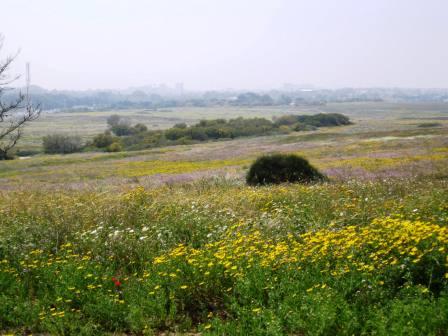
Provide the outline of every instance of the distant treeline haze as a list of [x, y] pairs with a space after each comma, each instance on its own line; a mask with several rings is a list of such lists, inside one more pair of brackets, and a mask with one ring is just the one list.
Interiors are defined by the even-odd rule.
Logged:
[[[322, 105], [327, 103], [348, 102], [386, 101], [413, 102], [448, 102], [448, 89], [394, 89], [380, 88], [362, 89], [348, 88], [332, 90], [324, 89], [307, 89], [291, 91], [272, 90], [261, 93], [249, 92], [223, 91], [191, 92], [167, 92], [163, 94], [149, 91], [144, 88], [140, 89], [120, 91], [104, 90], [74, 91], [49, 91], [33, 85], [30, 90], [33, 101], [40, 104], [46, 110], [82, 111], [141, 108], [148, 109], [169, 108], [189, 106], [196, 107], [225, 106], [270, 106], [293, 105]], [[14, 98], [17, 93], [13, 90], [4, 97], [6, 101]]]

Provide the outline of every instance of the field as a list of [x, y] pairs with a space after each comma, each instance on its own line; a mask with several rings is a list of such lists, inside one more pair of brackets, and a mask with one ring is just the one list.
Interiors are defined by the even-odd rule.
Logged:
[[[166, 111], [119, 111], [152, 128], [164, 128], [181, 121], [191, 123], [203, 118], [263, 116], [268, 117], [290, 113], [338, 112], [348, 115], [353, 121], [353, 125], [315, 131], [159, 148], [136, 152], [41, 155], [0, 163], [0, 334], [69, 334], [84, 335], [117, 334], [314, 335], [448, 335], [448, 104], [348, 103], [324, 106], [284, 108], [185, 108]], [[329, 182], [309, 185], [245, 186], [244, 177], [250, 164], [260, 154], [274, 152], [298, 153], [331, 178]], [[47, 114], [28, 129], [22, 148], [38, 148], [41, 136], [53, 131], [76, 133], [87, 139], [105, 128], [105, 121], [110, 112]]]
[[[342, 103], [336, 104], [332, 103], [325, 106], [304, 106], [246, 107], [186, 107], [152, 110], [137, 110], [82, 112], [64, 112], [54, 113], [44, 112], [41, 118], [27, 128], [25, 132], [25, 138], [19, 146], [24, 149], [37, 148], [42, 145], [42, 137], [51, 133], [76, 134], [88, 139], [105, 130], [107, 126], [107, 117], [114, 114], [129, 118], [132, 124], [143, 123], [150, 129], [166, 129], [177, 123], [185, 122], [191, 124], [203, 119], [210, 119], [223, 118], [228, 119], [238, 117], [260, 117], [269, 118], [286, 114], [342, 113], [352, 118], [359, 119], [385, 119], [414, 118], [418, 119], [448, 117], [448, 104], [423, 103], [415, 104], [393, 103]], [[388, 126], [384, 122], [379, 128], [384, 128]]]

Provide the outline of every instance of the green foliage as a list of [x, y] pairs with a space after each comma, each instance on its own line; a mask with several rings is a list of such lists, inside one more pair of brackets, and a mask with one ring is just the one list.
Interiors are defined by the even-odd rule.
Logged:
[[[443, 335], [448, 321], [448, 281], [446, 277], [446, 241], [437, 241], [433, 230], [416, 235], [423, 222], [432, 222], [439, 233], [446, 229], [448, 222], [446, 203], [448, 190], [446, 179], [417, 181], [412, 179], [371, 182], [332, 183], [312, 185], [285, 185], [254, 188], [238, 184], [204, 182], [182, 186], [168, 186], [147, 190], [139, 188], [127, 192], [107, 193], [100, 191], [60, 191], [48, 193], [35, 191], [0, 192], [0, 334], [137, 334], [192, 333], [235, 335], [372, 335]], [[373, 236], [360, 234], [369, 228], [373, 219], [393, 214], [399, 235], [390, 241], [397, 243], [405, 240], [411, 245], [401, 244], [402, 253], [390, 254], [391, 246], [374, 244]], [[357, 269], [351, 262], [392, 261], [397, 258], [397, 264], [366, 271]], [[354, 257], [335, 260], [330, 257], [342, 248], [335, 238], [343, 232], [347, 233], [344, 245]], [[300, 256], [297, 249], [312, 251], [309, 262], [294, 263], [294, 258]], [[424, 274], [424, 283], [411, 275]], [[365, 241], [364, 249], [351, 243]], [[380, 230], [376, 233], [387, 239], [388, 234]], [[430, 272], [442, 266], [445, 272]], [[377, 247], [379, 253], [372, 254], [370, 249]], [[427, 258], [414, 263], [421, 254]], [[434, 282], [440, 283], [440, 289], [433, 286]], [[399, 226], [409, 219], [408, 226]], [[297, 251], [286, 255], [284, 250]], [[300, 244], [308, 236], [307, 244]]]
[[420, 128], [427, 128], [440, 127], [444, 126], [440, 123], [434, 122], [428, 122], [426, 123], [422, 123], [417, 126]]
[[[109, 116], [108, 123], [110, 129], [114, 134], [123, 138], [121, 142], [126, 150], [142, 149], [169, 145], [186, 144], [222, 139], [229, 139], [252, 136], [260, 136], [274, 134], [287, 134], [293, 131], [305, 131], [314, 130], [318, 127], [323, 126], [336, 126], [348, 124], [350, 123], [348, 118], [339, 114], [321, 114], [313, 116], [286, 115], [272, 121], [262, 118], [243, 118], [241, 117], [228, 120], [223, 119], [207, 120], [202, 120], [195, 124], [190, 126], [184, 123], [175, 124], [173, 127], [163, 131], [148, 130], [146, 126], [141, 124], [131, 126], [128, 120], [116, 115]], [[97, 139], [102, 141], [102, 137]]]
[[70, 153], [79, 152], [82, 150], [83, 146], [80, 136], [74, 136], [57, 134], [53, 134], [44, 137], [43, 142], [44, 152], [51, 154], [66, 154]]
[[275, 126], [270, 121], [263, 118], [253, 118], [249, 119], [237, 118], [227, 121], [223, 119], [209, 120], [202, 120], [198, 123], [189, 127], [185, 125], [177, 125], [174, 127], [165, 131], [166, 138], [174, 141], [182, 138], [187, 139], [202, 141], [217, 139], [242, 137], [243, 136], [265, 135], [277, 131]]
[[295, 131], [313, 131], [317, 129], [317, 127], [312, 125], [306, 124], [301, 122], [297, 122], [292, 125], [292, 129]]
[[[134, 131], [130, 124], [130, 121], [126, 118], [125, 118], [115, 114], [108, 117], [107, 122], [111, 131], [117, 136], [126, 136], [130, 135], [134, 133]], [[137, 124], [140, 125], [142, 124]]]
[[191, 132], [190, 132], [185, 128], [187, 127], [175, 127], [169, 129], [165, 131], [165, 137], [170, 140], [175, 140], [188, 136], [192, 137], [191, 136]]
[[295, 183], [293, 182], [307, 183], [324, 180], [326, 178], [305, 159], [296, 155], [288, 154], [275, 154], [273, 155], [263, 156], [257, 159], [251, 166], [246, 178], [246, 182], [250, 185], [254, 185], [277, 184], [287, 182]]
[[173, 128], [178, 128], [183, 129], [187, 128], [187, 124], [185, 123], [178, 123], [174, 125]]
[[350, 125], [351, 123], [348, 117], [341, 114], [335, 113], [321, 113], [315, 115], [307, 116], [309, 115], [298, 116], [298, 122], [304, 123], [310, 125], [317, 127], [342, 126], [345, 125]]
[[[273, 186], [257, 188], [225, 184], [199, 184], [146, 190], [139, 188], [128, 193], [76, 192], [39, 193], [35, 192], [0, 193], [0, 329], [2, 333], [95, 334], [153, 334], [173, 332], [235, 335], [255, 334], [358, 335], [362, 334], [397, 335], [442, 335], [448, 322], [448, 302], [445, 258], [446, 240], [437, 242], [434, 230], [418, 234], [421, 223], [431, 219], [440, 235], [448, 223], [445, 201], [447, 196], [446, 181], [425, 180], [366, 183]], [[400, 261], [394, 265], [365, 271], [349, 266], [356, 261], [371, 267], [369, 260], [393, 262], [393, 258], [383, 257], [391, 245], [377, 245], [372, 235], [355, 234], [369, 229], [373, 218], [393, 213], [397, 219], [392, 221], [400, 233], [394, 242], [404, 241], [409, 233], [423, 238], [417, 245], [412, 235], [400, 248], [404, 253], [389, 254]], [[331, 259], [341, 249], [337, 236], [347, 232], [344, 242], [352, 258]], [[294, 263], [300, 249], [314, 252], [304, 262]], [[425, 283], [408, 275], [421, 273], [421, 266], [424, 270]], [[443, 273], [430, 272], [437, 265], [445, 268]], [[387, 239], [389, 233], [378, 230], [376, 234]], [[427, 259], [414, 263], [420, 255], [427, 255]], [[401, 229], [405, 217], [412, 221]], [[378, 246], [378, 253], [372, 254], [369, 250]], [[436, 280], [440, 282], [438, 290], [432, 285]], [[364, 250], [358, 247], [366, 239]], [[308, 236], [308, 244], [300, 244]], [[285, 254], [288, 248], [295, 253]]]
[[351, 125], [349, 118], [341, 114], [335, 113], [321, 113], [314, 115], [287, 115], [279, 117], [275, 119], [275, 124], [279, 126], [282, 125], [294, 125], [296, 124], [295, 128], [300, 128], [298, 124], [307, 125], [317, 127], [326, 127], [347, 125]]
[[144, 132], [146, 132], [148, 129], [146, 125], [139, 123], [135, 125], [132, 128], [132, 134], [136, 134]]
[[283, 125], [287, 126], [292, 125], [298, 122], [298, 116], [294, 115], [286, 115], [276, 118], [274, 118], [274, 121], [277, 126], [281, 126]]
[[41, 153], [41, 151], [33, 149], [19, 149], [15, 152], [15, 156], [16, 155], [20, 157], [24, 157], [36, 155], [40, 153]]
[[121, 137], [126, 136], [134, 135], [142, 133], [148, 131], [148, 129], [146, 125], [139, 123], [131, 127], [130, 121], [117, 115], [111, 115], [107, 121], [111, 131], [117, 136]]
[[111, 144], [107, 147], [107, 151], [110, 152], [119, 152], [123, 150], [123, 149], [122, 145], [118, 142], [115, 142]]
[[93, 140], [93, 145], [98, 148], [105, 148], [109, 146], [113, 143], [114, 143], [115, 139], [111, 134], [110, 131], [106, 131], [105, 133], [95, 136]]
[[111, 131], [117, 136], [127, 136], [132, 134], [133, 133], [132, 128], [131, 126], [124, 124], [119, 124], [111, 127]]

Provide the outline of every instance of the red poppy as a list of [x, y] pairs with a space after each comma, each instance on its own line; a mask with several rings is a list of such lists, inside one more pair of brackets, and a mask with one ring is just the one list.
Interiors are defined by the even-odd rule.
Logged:
[[114, 277], [112, 277], [112, 281], [113, 281], [115, 286], [117, 287], [121, 286], [121, 282], [117, 279]]

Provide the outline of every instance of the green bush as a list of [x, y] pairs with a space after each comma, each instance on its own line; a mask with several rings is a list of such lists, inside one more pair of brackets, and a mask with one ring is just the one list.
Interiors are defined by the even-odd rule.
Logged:
[[30, 149], [20, 149], [16, 151], [15, 154], [16, 155], [20, 157], [24, 157], [33, 156], [38, 154], [42, 152], [40, 150]]
[[439, 127], [444, 126], [440, 123], [434, 122], [429, 122], [427, 123], [422, 123], [417, 126], [420, 128], [426, 128]]
[[325, 176], [322, 174], [305, 159], [296, 155], [290, 154], [275, 154], [273, 155], [263, 156], [259, 158], [253, 163], [248, 172], [246, 180], [249, 185], [254, 185], [277, 184], [285, 182], [292, 182], [307, 183], [324, 180]]
[[123, 148], [121, 144], [117, 142], [115, 142], [111, 144], [107, 147], [107, 151], [110, 152], [119, 152], [123, 150]]
[[299, 122], [303, 124], [318, 127], [328, 127], [346, 125], [350, 125], [351, 123], [348, 117], [344, 115], [336, 113], [320, 113], [313, 115], [286, 115], [276, 118], [274, 122], [276, 126], [287, 125], [293, 125]]
[[131, 126], [123, 124], [119, 124], [112, 127], [111, 126], [111, 130], [115, 135], [120, 136], [127, 136], [133, 134], [133, 131]]
[[[276, 134], [287, 134], [293, 131], [310, 131], [322, 126], [338, 126], [351, 124], [347, 116], [337, 114], [319, 114], [315, 115], [284, 115], [271, 121], [264, 118], [246, 118], [240, 117], [227, 120], [223, 119], [205, 120], [201, 120], [197, 123], [189, 126], [185, 123], [178, 123], [166, 130], [149, 130], [144, 124], [138, 124], [131, 126], [130, 120], [117, 115], [113, 115], [108, 118], [108, 122], [109, 128], [108, 132], [120, 137], [120, 142], [125, 150], [139, 150], [149, 148], [217, 140], [220, 139], [231, 139], [250, 136], [262, 136]], [[118, 141], [104, 135], [100, 135], [94, 138], [93, 144], [99, 148], [106, 148], [113, 142]]]
[[298, 122], [292, 126], [293, 130], [296, 131], [313, 131], [317, 129], [317, 127], [312, 125], [305, 124], [300, 122]]
[[94, 137], [93, 141], [93, 145], [98, 148], [105, 148], [109, 146], [114, 143], [115, 139], [114, 138], [111, 134], [110, 131], [106, 131], [106, 132], [102, 134], [98, 134], [98, 135]]
[[64, 154], [78, 152], [82, 150], [83, 146], [80, 136], [74, 136], [57, 134], [53, 134], [44, 137], [43, 140], [44, 153], [54, 154], [58, 153], [60, 154]]
[[165, 137], [170, 140], [176, 140], [190, 135], [191, 133], [186, 128], [185, 126], [184, 128], [178, 127], [174, 127], [165, 131]]

